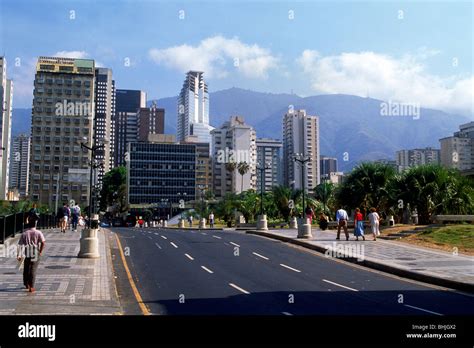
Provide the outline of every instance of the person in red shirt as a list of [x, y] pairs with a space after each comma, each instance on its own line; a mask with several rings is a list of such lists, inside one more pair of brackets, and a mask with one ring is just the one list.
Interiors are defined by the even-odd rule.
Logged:
[[355, 210], [354, 221], [354, 235], [356, 236], [356, 240], [359, 240], [360, 235], [365, 241], [364, 230], [363, 216], [361, 213], [359, 208], [356, 208]]
[[35, 215], [28, 215], [25, 225], [26, 229], [21, 236], [18, 243], [18, 261], [21, 261], [24, 257], [24, 264], [23, 281], [26, 288], [30, 292], [35, 292], [34, 286], [36, 278], [36, 272], [38, 267], [39, 261], [45, 246], [45, 239], [43, 233], [35, 228], [39, 218]]

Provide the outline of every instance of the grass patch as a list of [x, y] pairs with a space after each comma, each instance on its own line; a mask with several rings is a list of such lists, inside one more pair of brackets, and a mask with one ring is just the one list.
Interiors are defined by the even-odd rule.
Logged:
[[439, 227], [431, 227], [415, 235], [406, 238], [409, 242], [414, 242], [418, 244], [425, 244], [428, 246], [434, 246], [442, 249], [451, 251], [455, 246], [461, 252], [465, 252], [470, 254], [474, 253], [474, 225], [456, 224], [458, 225], [450, 225]]

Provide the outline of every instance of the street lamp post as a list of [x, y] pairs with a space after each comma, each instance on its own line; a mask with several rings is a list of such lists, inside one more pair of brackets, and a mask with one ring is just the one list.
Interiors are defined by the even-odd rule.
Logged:
[[99, 243], [97, 235], [98, 231], [98, 215], [95, 214], [93, 204], [93, 173], [95, 168], [99, 168], [101, 166], [94, 163], [96, 151], [105, 147], [105, 144], [93, 144], [89, 147], [86, 143], [87, 139], [85, 137], [83, 141], [79, 141], [81, 148], [84, 148], [91, 152], [90, 170], [89, 195], [89, 226], [82, 230], [80, 242], [80, 249], [78, 257], [83, 258], [96, 258], [100, 257], [99, 250]]
[[312, 236], [311, 229], [311, 225], [307, 223], [309, 222], [305, 215], [305, 168], [307, 162], [311, 161], [311, 157], [303, 154], [296, 153], [293, 158], [295, 162], [298, 162], [301, 166], [301, 172], [302, 194], [302, 212], [301, 223], [298, 224], [298, 238], [311, 238]]
[[271, 169], [271, 167], [270, 163], [265, 163], [265, 165], [258, 165], [256, 169], [260, 172], [261, 183], [260, 192], [260, 214], [258, 218], [257, 225], [257, 229], [260, 230], [268, 230], [267, 224], [267, 220], [266, 215], [264, 211], [263, 205], [264, 187], [264, 176], [265, 170], [270, 169]]

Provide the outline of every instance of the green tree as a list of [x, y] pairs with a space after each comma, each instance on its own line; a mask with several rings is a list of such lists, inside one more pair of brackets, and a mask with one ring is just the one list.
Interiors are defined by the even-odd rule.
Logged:
[[216, 203], [215, 208], [215, 215], [226, 222], [228, 227], [231, 227], [234, 220], [234, 215], [236, 207], [237, 198], [236, 194], [232, 193], [227, 193], [220, 201]]
[[322, 209], [324, 213], [330, 215], [330, 210], [328, 206], [330, 202], [334, 199], [335, 186], [333, 183], [325, 181], [315, 187], [313, 190], [315, 197], [318, 200], [322, 203], [323, 207]]
[[250, 167], [248, 163], [246, 162], [240, 162], [239, 164], [238, 162], [237, 169], [238, 171], [241, 176], [241, 191], [239, 192], [243, 192], [243, 178], [246, 173], [250, 170]]
[[110, 171], [104, 175], [103, 180], [102, 191], [101, 189], [100, 209], [103, 211], [107, 210], [107, 207], [113, 206], [115, 212], [122, 212], [126, 211], [128, 207], [127, 202], [126, 170], [125, 166], [119, 166], [121, 167], [114, 168]]

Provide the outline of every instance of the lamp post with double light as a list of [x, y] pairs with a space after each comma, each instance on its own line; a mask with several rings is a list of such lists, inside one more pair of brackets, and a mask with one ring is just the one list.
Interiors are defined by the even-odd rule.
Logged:
[[270, 163], [266, 163], [263, 165], [257, 165], [256, 169], [260, 172], [260, 215], [258, 216], [257, 227], [258, 230], [268, 230], [267, 222], [267, 218], [265, 212], [264, 213], [263, 203], [265, 182], [265, 175], [264, 175], [266, 170], [271, 169], [271, 165]]
[[312, 238], [311, 226], [308, 222], [308, 220], [305, 215], [305, 173], [306, 163], [310, 162], [312, 157], [299, 153], [295, 153], [293, 156], [294, 161], [299, 163], [301, 167], [301, 174], [302, 196], [302, 213], [300, 222], [298, 225], [298, 238]]

